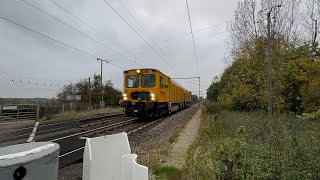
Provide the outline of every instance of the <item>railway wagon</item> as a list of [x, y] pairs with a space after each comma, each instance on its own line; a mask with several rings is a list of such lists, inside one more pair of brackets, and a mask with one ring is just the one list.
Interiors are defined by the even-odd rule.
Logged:
[[135, 69], [124, 71], [124, 92], [121, 104], [121, 107], [123, 107], [127, 116], [132, 116], [144, 118], [155, 117], [160, 117], [166, 114], [186, 108], [191, 106], [192, 96], [191, 92], [188, 91], [176, 83], [171, 80], [171, 78], [156, 69], [148, 69]]

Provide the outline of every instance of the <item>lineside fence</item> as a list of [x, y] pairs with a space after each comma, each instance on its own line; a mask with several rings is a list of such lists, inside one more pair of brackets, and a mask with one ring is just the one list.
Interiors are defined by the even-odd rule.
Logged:
[[7, 105], [0, 105], [0, 122], [16, 121], [31, 120], [38, 120], [39, 118], [39, 112], [40, 110], [39, 105], [33, 104], [9, 104]]
[[[29, 120], [34, 121], [38, 121], [42, 118], [47, 117], [61, 113], [67, 112], [78, 111], [88, 111], [98, 109], [100, 109], [99, 104], [93, 104], [91, 108], [88, 106], [79, 103], [73, 108], [68, 104], [70, 103], [60, 103], [58, 104], [53, 104], [55, 105], [47, 104], [10, 104], [0, 105], [0, 123], [4, 122], [19, 121], [24, 121]], [[113, 105], [106, 105], [105, 108], [119, 108], [119, 106]]]

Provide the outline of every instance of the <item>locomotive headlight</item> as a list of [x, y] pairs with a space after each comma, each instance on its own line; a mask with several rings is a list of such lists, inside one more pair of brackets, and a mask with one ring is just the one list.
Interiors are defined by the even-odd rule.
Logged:
[[125, 94], [123, 94], [123, 99], [124, 101], [128, 100], [127, 95]]
[[149, 95], [151, 96], [151, 100], [154, 101], [155, 99], [155, 95], [156, 94], [152, 93]]
[[139, 68], [136, 72], [139, 74], [140, 74], [141, 70], [140, 72]]

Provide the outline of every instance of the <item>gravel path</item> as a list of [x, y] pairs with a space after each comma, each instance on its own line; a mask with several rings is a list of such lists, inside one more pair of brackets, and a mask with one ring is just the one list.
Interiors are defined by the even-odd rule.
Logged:
[[178, 168], [182, 168], [184, 166], [188, 149], [196, 139], [197, 137], [201, 121], [201, 110], [198, 110], [197, 112], [188, 123], [184, 130], [181, 132], [177, 141], [173, 143], [173, 145], [166, 162], [165, 165], [174, 167]]

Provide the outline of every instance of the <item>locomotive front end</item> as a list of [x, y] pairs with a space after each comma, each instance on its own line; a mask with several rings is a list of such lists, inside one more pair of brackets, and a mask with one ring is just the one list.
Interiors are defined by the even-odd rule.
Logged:
[[122, 99], [121, 107], [123, 107], [127, 116], [144, 117], [152, 117], [155, 108], [157, 103], [157, 88], [156, 84], [157, 74], [156, 70], [150, 69], [136, 69], [132, 70], [124, 71], [124, 93]]

